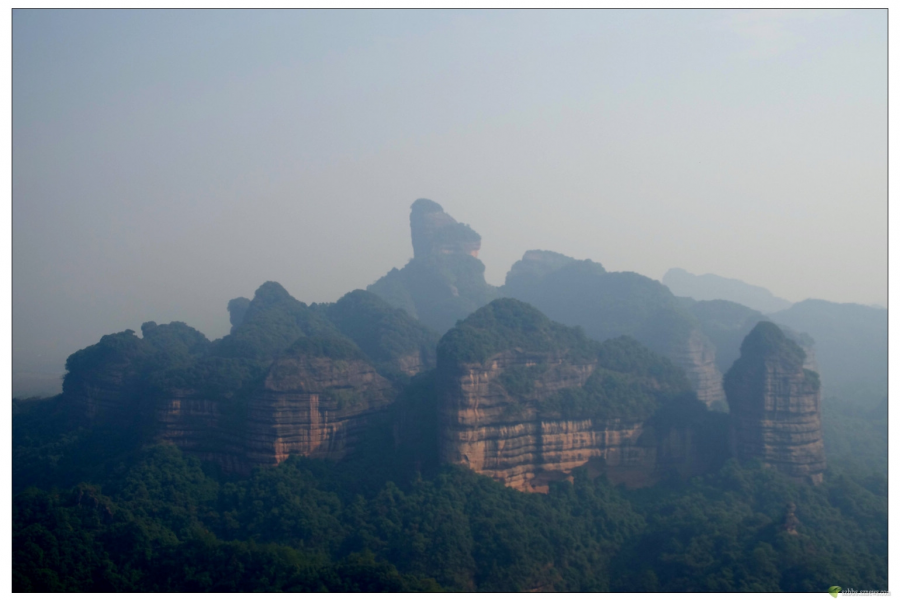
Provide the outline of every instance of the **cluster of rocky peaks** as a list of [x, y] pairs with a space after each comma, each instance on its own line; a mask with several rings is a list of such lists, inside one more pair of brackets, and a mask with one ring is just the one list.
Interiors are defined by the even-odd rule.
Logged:
[[589, 260], [579, 261], [554, 252], [534, 250], [526, 252], [522, 259], [512, 266], [504, 286], [497, 288], [484, 280], [484, 266], [471, 251], [478, 236], [467, 227], [462, 228], [433, 201], [420, 199], [413, 204], [410, 217], [414, 256], [403, 269], [395, 269], [368, 287], [369, 291], [442, 333], [495, 298], [510, 297], [530, 303], [551, 318], [567, 325], [583, 327], [589, 337], [599, 341], [626, 334], [670, 358], [687, 373], [701, 399], [709, 405], [724, 407], [724, 394], [721, 387], [721, 373], [714, 364], [715, 350], [700, 329], [699, 324], [666, 287], [653, 280], [634, 273], [609, 273], [599, 264]]
[[[709, 406], [725, 410], [722, 376], [737, 357], [741, 341], [758, 321], [768, 319], [764, 314], [735, 303], [716, 300], [696, 302], [687, 298], [678, 298], [662, 283], [632, 272], [608, 272], [597, 262], [576, 259], [547, 250], [529, 250], [511, 268], [502, 287], [491, 286], [484, 280], [484, 264], [464, 249], [464, 243], [479, 237], [474, 232], [451, 236], [457, 224], [436, 202], [420, 199], [412, 205], [410, 221], [415, 256], [404, 268], [393, 270], [367, 289], [395, 306], [401, 308], [441, 334], [491, 300], [502, 297], [516, 298], [532, 305], [552, 319], [566, 325], [582, 327], [589, 338], [600, 341], [623, 335], [633, 337], [651, 349], [667, 357], [684, 370], [699, 398]], [[815, 354], [812, 349], [812, 338], [792, 331], [787, 332], [807, 350], [810, 368], [815, 368]], [[459, 242], [449, 246], [441, 244], [452, 238]], [[435, 231], [448, 231], [446, 237], [438, 237]]]
[[409, 377], [434, 366], [437, 334], [371, 294], [357, 289], [333, 304], [308, 305], [294, 299], [278, 284], [270, 281], [259, 288], [252, 301], [229, 302], [233, 325], [231, 334], [212, 342], [184, 323], [161, 324], [145, 323], [139, 338], [131, 330], [103, 337], [99, 343], [73, 354], [68, 361], [63, 394], [68, 403], [89, 420], [140, 428], [149, 437], [175, 442], [184, 449], [238, 471], [246, 471], [256, 465], [276, 464], [292, 453], [339, 458], [348, 452], [369, 421], [389, 406]]
[[[728, 455], [728, 416], [707, 410], [725, 398], [714, 339], [736, 345], [735, 334], [755, 324], [756, 313], [739, 305], [693, 302], [675, 298], [664, 285], [633, 273], [609, 273], [599, 264], [545, 251], [530, 251], [513, 266], [502, 289], [485, 284], [482, 264], [466, 245], [474, 239], [433, 203], [421, 200], [413, 206], [412, 226], [416, 256], [401, 270], [394, 270], [366, 291], [353, 291], [335, 303], [305, 305], [272, 281], [260, 287], [252, 300], [240, 298], [228, 302], [232, 333], [213, 342], [183, 323], [144, 323], [141, 339], [129, 331], [109, 336], [69, 357], [63, 399], [87, 419], [143, 429], [143, 435], [172, 442], [187, 451], [236, 471], [277, 463], [294, 454], [338, 459], [359, 449], [362, 437], [377, 427], [391, 427], [394, 439], [418, 439], [444, 462], [463, 464], [521, 490], [545, 491], [549, 482], [581, 466], [632, 485], [645, 485], [673, 472], [685, 475], [705, 472]], [[780, 420], [766, 415], [741, 420], [742, 441]], [[764, 374], [751, 371], [728, 399], [748, 407], [747, 393]], [[442, 338], [427, 325], [454, 319]], [[741, 454], [784, 466], [763, 450]], [[797, 442], [782, 435], [769, 444], [778, 449]], [[790, 388], [786, 403], [807, 391]], [[411, 381], [409, 377], [425, 371], [432, 374]]]

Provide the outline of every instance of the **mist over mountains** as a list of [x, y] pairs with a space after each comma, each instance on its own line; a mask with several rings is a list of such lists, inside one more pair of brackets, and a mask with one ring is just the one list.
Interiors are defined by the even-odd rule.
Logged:
[[694, 298], [696, 300], [726, 300], [738, 303], [763, 313], [769, 313], [786, 309], [791, 306], [791, 302], [775, 296], [768, 290], [762, 287], [751, 285], [739, 280], [722, 277], [714, 274], [694, 275], [681, 268], [671, 268], [663, 276], [662, 281], [675, 295]]
[[[419, 199], [411, 207], [410, 228], [414, 257], [364, 289], [349, 292], [333, 303], [303, 303], [272, 280], [226, 304], [232, 331], [213, 341], [186, 323], [143, 323], [141, 330], [112, 333], [68, 357], [62, 393], [48, 400], [14, 399], [14, 589], [20, 591], [114, 590], [119, 591], [464, 591], [813, 590], [834, 579], [861, 587], [886, 585], [886, 494], [881, 429], [886, 423], [886, 310], [810, 300], [767, 315], [731, 300], [678, 297], [664, 284], [636, 273], [607, 271], [601, 264], [546, 250], [527, 250], [498, 288], [485, 282], [478, 234], [430, 200]], [[699, 539], [708, 547], [700, 562], [684, 545]], [[854, 425], [843, 432], [822, 414]]]

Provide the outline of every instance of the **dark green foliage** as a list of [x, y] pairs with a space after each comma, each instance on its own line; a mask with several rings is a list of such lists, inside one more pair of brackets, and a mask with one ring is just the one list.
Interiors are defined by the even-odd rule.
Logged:
[[519, 397], [528, 395], [534, 392], [536, 382], [546, 371], [548, 367], [544, 364], [538, 364], [529, 366], [515, 366], [505, 369], [499, 378], [500, 383], [510, 395]]
[[63, 387], [64, 393], [69, 393], [77, 389], [80, 385], [95, 383], [103, 377], [106, 372], [113, 370], [125, 370], [129, 375], [135, 373], [141, 361], [154, 352], [153, 348], [135, 335], [134, 331], [129, 329], [122, 332], [103, 336], [98, 343], [78, 351], [69, 356], [66, 362], [67, 373], [64, 379]]
[[[689, 483], [638, 491], [631, 495], [636, 510], [647, 517], [647, 528], [627, 544], [613, 562], [611, 591], [700, 592], [824, 591], [831, 585], [861, 589], [887, 589], [886, 540], [887, 497], [872, 494], [845, 476], [828, 474], [824, 485], [815, 487], [794, 483], [773, 469], [743, 468], [731, 461], [718, 474], [696, 479]], [[794, 503], [800, 524], [794, 536], [783, 529], [787, 504]], [[849, 497], [861, 504], [845, 511], [840, 506]]]
[[169, 324], [159, 325], [152, 321], [143, 324], [141, 328], [143, 339], [151, 345], [157, 352], [161, 352], [174, 356], [176, 361], [186, 359], [191, 356], [201, 355], [208, 349], [210, 342], [203, 334], [182, 322], [173, 322]]
[[438, 346], [439, 362], [443, 368], [452, 368], [461, 363], [483, 362], [501, 352], [509, 350], [566, 356], [565, 361], [576, 364], [597, 361], [597, 366], [583, 387], [563, 389], [540, 403], [530, 398], [537, 380], [546, 370], [546, 365], [520, 366], [505, 370], [499, 380], [509, 394], [518, 399], [519, 407], [532, 406], [542, 418], [608, 418], [619, 417], [642, 419], [653, 413], [667, 398], [690, 392], [690, 386], [682, 370], [676, 367], [667, 359], [655, 354], [633, 339], [625, 337], [599, 342], [587, 339], [579, 328], [569, 328], [553, 322], [528, 304], [509, 298], [496, 300], [474, 313], [443, 337]]
[[416, 354], [427, 368], [434, 366], [436, 345], [439, 336], [401, 309], [395, 308], [374, 294], [361, 290], [356, 290], [345, 295], [334, 304], [317, 306], [342, 334], [353, 340], [381, 371], [397, 372], [397, 360]]
[[223, 358], [238, 358], [254, 360], [271, 360], [302, 336], [316, 335], [321, 336], [340, 335], [331, 323], [305, 304], [291, 297], [282, 286], [274, 282], [267, 282], [260, 287], [248, 307], [240, 325], [235, 328], [232, 334], [213, 343], [212, 354]]
[[561, 417], [566, 418], [626, 418], [643, 421], [672, 398], [683, 395], [696, 399], [683, 372], [666, 359], [655, 354], [631, 338], [622, 337], [597, 344], [598, 365], [583, 387], [563, 389], [540, 404], [539, 413], [543, 418]]
[[874, 404], [861, 403], [858, 399], [849, 399], [827, 394], [822, 401], [823, 437], [829, 466], [834, 468], [864, 476], [886, 477], [888, 472], [888, 423], [887, 396], [883, 397], [881, 402]]
[[211, 399], [227, 399], [261, 378], [268, 366], [268, 361], [237, 358], [224, 358], [216, 356], [206, 356], [197, 360], [162, 371], [156, 371], [146, 374], [146, 381], [149, 389], [159, 393], [175, 390], [192, 390]]
[[335, 360], [366, 360], [365, 354], [350, 340], [334, 337], [324, 337], [312, 336], [300, 338], [285, 350], [284, 356], [304, 356], [328, 358]]
[[741, 345], [741, 357], [753, 360], [774, 356], [787, 360], [794, 366], [801, 366], [805, 360], [805, 353], [800, 346], [788, 338], [776, 324], [765, 321], [757, 324]]
[[572, 360], [588, 360], [596, 355], [597, 346], [578, 329], [566, 327], [552, 321], [530, 305], [516, 300], [507, 298], [497, 300], [475, 312], [446, 334], [438, 344], [439, 363], [456, 363], [481, 362], [502, 351], [515, 349], [528, 352], [564, 352]]
[[[137, 449], [103, 459], [119, 465], [91, 475], [92, 481], [55, 491], [28, 489], [16, 494], [13, 507], [13, 585], [15, 591], [420, 591], [443, 589], [465, 591], [821, 591], [831, 585], [861, 589], [887, 589], [886, 487], [869, 477], [829, 472], [822, 487], [795, 484], [775, 470], [729, 463], [717, 474], [630, 492], [576, 470], [574, 483], [553, 483], [549, 495], [522, 494], [462, 468], [446, 467], [427, 475], [379, 466], [396, 460], [388, 444], [379, 450], [348, 463], [335, 464], [293, 457], [277, 468], [258, 471], [248, 478], [229, 478], [205, 470], [170, 446]], [[782, 530], [788, 503], [796, 504], [797, 536]]]

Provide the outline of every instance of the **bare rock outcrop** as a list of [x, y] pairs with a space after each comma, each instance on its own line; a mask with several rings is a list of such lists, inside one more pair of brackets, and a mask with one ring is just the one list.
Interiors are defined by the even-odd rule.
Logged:
[[741, 347], [741, 356], [727, 373], [724, 383], [731, 414], [733, 452], [739, 460], [757, 459], [795, 479], [816, 484], [822, 481], [825, 468], [825, 456], [822, 435], [819, 377], [816, 373], [803, 367], [806, 357], [801, 347], [791, 340], [773, 323], [761, 322], [746, 337]]

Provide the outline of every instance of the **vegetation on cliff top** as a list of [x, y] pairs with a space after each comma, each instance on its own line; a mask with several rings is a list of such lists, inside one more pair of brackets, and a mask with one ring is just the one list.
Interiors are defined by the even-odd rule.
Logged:
[[532, 397], [536, 382], [546, 371], [546, 364], [531, 367], [512, 367], [501, 374], [499, 381], [519, 404], [533, 406], [545, 418], [647, 418], [668, 398], [691, 392], [690, 385], [683, 371], [666, 358], [654, 353], [635, 340], [624, 336], [602, 342], [588, 339], [579, 328], [572, 328], [553, 322], [532, 306], [517, 300], [507, 298], [493, 301], [461, 322], [441, 339], [438, 346], [439, 364], [449, 368], [456, 364], [469, 363], [483, 363], [499, 353], [511, 350], [559, 356], [571, 363], [597, 363], [584, 386], [564, 389], [538, 402]]
[[528, 352], [563, 353], [571, 360], [589, 360], [596, 356], [597, 344], [588, 339], [580, 329], [567, 327], [552, 321], [535, 308], [523, 302], [509, 298], [503, 298], [494, 301], [473, 313], [442, 337], [438, 345], [438, 359], [441, 364], [482, 362], [501, 352], [512, 349]]
[[345, 295], [334, 304], [321, 305], [327, 318], [336, 326], [338, 330], [356, 343], [374, 362], [382, 364], [389, 363], [413, 354], [419, 354], [426, 365], [433, 367], [438, 334], [413, 318], [402, 309], [395, 308], [374, 294], [361, 290], [355, 290]]

